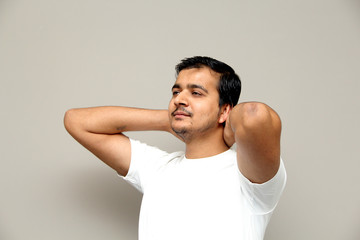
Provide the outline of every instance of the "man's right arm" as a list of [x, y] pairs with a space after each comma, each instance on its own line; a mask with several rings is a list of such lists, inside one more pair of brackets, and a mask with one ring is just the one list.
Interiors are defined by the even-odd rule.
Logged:
[[105, 163], [118, 172], [121, 176], [126, 176], [129, 169], [131, 158], [131, 151], [130, 140], [122, 133], [126, 131], [135, 131], [156, 130], [172, 132], [169, 125], [168, 110], [154, 110], [134, 108], [109, 106], [110, 107], [100, 107], [73, 109], [67, 111], [64, 118], [64, 124], [67, 131], [81, 144]]

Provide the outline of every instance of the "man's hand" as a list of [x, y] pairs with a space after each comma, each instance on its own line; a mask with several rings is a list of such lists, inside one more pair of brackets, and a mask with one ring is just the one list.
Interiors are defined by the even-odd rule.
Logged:
[[224, 140], [226, 144], [229, 148], [235, 143], [235, 135], [233, 129], [231, 128], [230, 117], [230, 115], [225, 122], [224, 133]]

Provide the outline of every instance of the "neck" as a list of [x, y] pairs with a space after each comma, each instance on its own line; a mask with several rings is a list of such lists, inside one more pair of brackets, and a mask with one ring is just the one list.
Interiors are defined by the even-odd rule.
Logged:
[[196, 138], [192, 138], [191, 140], [186, 141], [186, 152], [185, 154], [187, 159], [203, 158], [213, 156], [221, 153], [229, 149], [229, 148], [226, 144], [223, 138], [223, 128], [221, 128], [214, 132], [212, 132], [202, 136], [197, 136]]

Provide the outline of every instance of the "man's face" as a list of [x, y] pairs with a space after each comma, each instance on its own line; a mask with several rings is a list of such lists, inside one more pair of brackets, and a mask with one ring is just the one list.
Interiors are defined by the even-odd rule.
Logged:
[[172, 128], [185, 142], [194, 137], [210, 133], [213, 130], [219, 126], [219, 94], [217, 88], [219, 81], [220, 74], [217, 73], [206, 67], [200, 68], [193, 68], [182, 70], [179, 74], [177, 79], [172, 89], [172, 98], [169, 104], [169, 112], [170, 124]]

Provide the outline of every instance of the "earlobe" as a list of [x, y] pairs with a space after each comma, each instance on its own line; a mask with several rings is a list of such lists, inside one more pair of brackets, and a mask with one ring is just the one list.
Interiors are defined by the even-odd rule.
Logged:
[[221, 109], [219, 120], [220, 125], [221, 124], [225, 122], [226, 122], [227, 119], [229, 115], [232, 108], [231, 107], [229, 104], [226, 104], [222, 106]]

